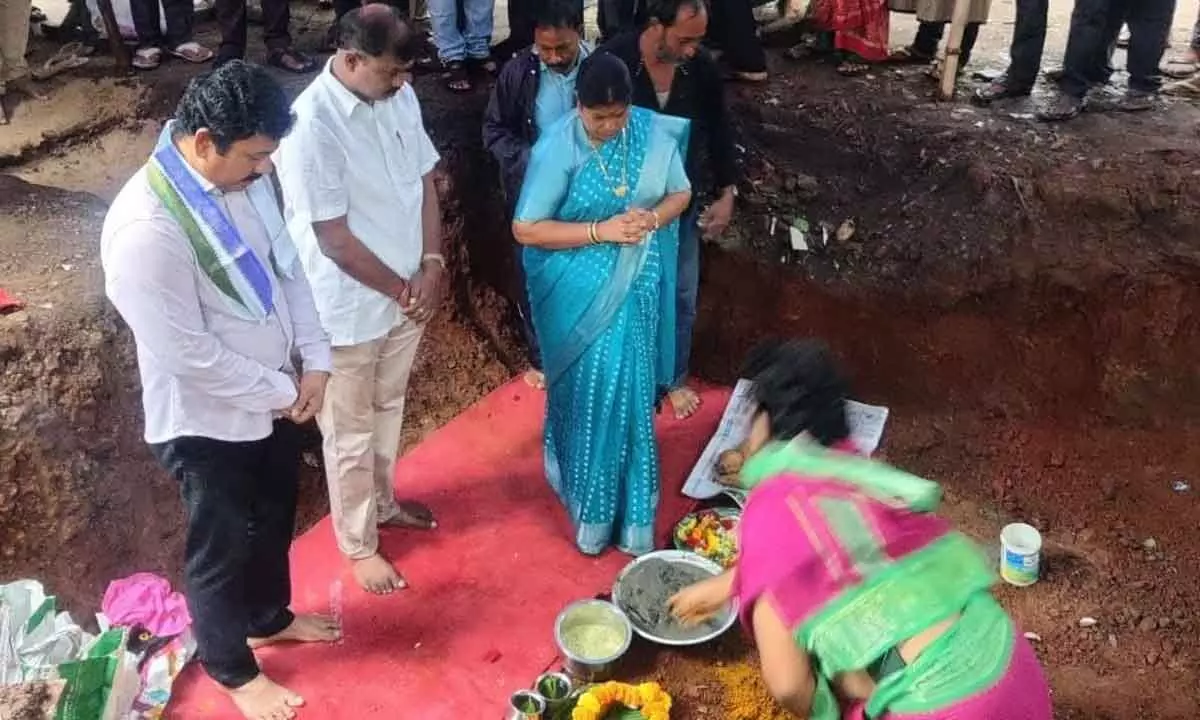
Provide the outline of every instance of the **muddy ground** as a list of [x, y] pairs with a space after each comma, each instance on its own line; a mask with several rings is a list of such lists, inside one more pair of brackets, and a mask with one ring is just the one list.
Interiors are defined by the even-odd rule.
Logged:
[[[1060, 129], [1036, 126], [1019, 106], [990, 111], [926, 101], [933, 86], [916, 71], [845, 80], [820, 64], [795, 66], [773, 57], [777, 77], [763, 89], [734, 88], [730, 95], [748, 175], [735, 231], [706, 250], [694, 365], [706, 379], [732, 381], [745, 349], [765, 335], [821, 335], [844, 356], [863, 398], [894, 410], [884, 447], [888, 459], [946, 483], [949, 512], [971, 533], [991, 544], [1003, 523], [1015, 517], [1041, 526], [1047, 540], [1046, 577], [1032, 589], [1002, 591], [1005, 603], [1032, 633], [1052, 680], [1061, 718], [1193, 718], [1198, 703], [1200, 550], [1200, 380], [1194, 360], [1200, 355], [1200, 143], [1193, 131], [1200, 113], [1182, 104], [1145, 117], [1088, 116]], [[175, 488], [152, 464], [141, 442], [136, 379], [128, 335], [103, 301], [95, 251], [104, 202], [141, 161], [182, 86], [179, 68], [166, 68], [144, 82], [60, 81], [70, 98], [88, 98], [102, 123], [67, 126], [0, 160], [21, 181], [0, 175], [0, 279], [29, 302], [27, 311], [0, 319], [0, 577], [30, 575], [42, 578], [77, 616], [93, 610], [107, 580], [138, 569], [177, 575], [182, 535]], [[417, 82], [431, 134], [447, 160], [442, 187], [456, 276], [453, 295], [422, 351], [408, 408], [406, 443], [415, 442], [520, 368], [521, 349], [513, 331], [510, 240], [477, 130], [485, 96], [452, 97], [425, 77]], [[741, 640], [733, 638], [697, 653], [640, 653], [631, 671], [659, 677], [677, 694], [680, 718], [773, 719]], [[305, 521], [324, 512], [319, 472], [307, 469]], [[793, 250], [788, 227], [808, 224], [807, 251]], [[299, 35], [310, 47], [321, 27], [315, 22]], [[850, 220], [855, 232], [842, 242], [835, 231]]]

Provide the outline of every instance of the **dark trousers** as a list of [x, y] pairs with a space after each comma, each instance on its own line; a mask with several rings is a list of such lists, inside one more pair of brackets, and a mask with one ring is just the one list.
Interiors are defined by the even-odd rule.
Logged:
[[598, 0], [597, 15], [597, 22], [601, 35], [601, 40], [606, 41], [625, 31], [638, 27], [640, 16], [644, 14], [644, 7], [647, 0]]
[[676, 330], [675, 387], [682, 387], [689, 373], [693, 332], [697, 313], [700, 266], [701, 229], [698, 224], [700, 209], [699, 204], [693, 204], [679, 220], [679, 246], [677, 264]]
[[[1177, 0], [1113, 0], [1110, 15], [1109, 32], [1116, 25], [1118, 34], [1121, 22], [1128, 26], [1130, 34], [1129, 45], [1127, 51], [1127, 70], [1129, 74], [1129, 87], [1136, 91], [1156, 93], [1161, 87], [1160, 63], [1168, 42]], [[1116, 33], [1111, 38], [1115, 44]]]
[[[247, 0], [216, 0], [215, 9], [216, 21], [222, 36], [217, 63], [234, 59], [244, 59], [247, 46]], [[289, 31], [290, 15], [289, 0], [262, 0], [264, 42], [269, 52], [285, 50], [291, 47], [292, 41]]]
[[1071, 26], [1064, 62], [1064, 74], [1059, 86], [1063, 92], [1074, 97], [1083, 97], [1090, 86], [1106, 80], [1112, 46], [1123, 22], [1130, 27], [1130, 43], [1128, 54], [1129, 85], [1132, 90], [1156, 93], [1162, 84], [1158, 68], [1173, 19], [1175, 0], [1077, 0], [1071, 19]]
[[185, 588], [200, 660], [211, 678], [228, 688], [238, 688], [256, 677], [260, 670], [247, 644], [247, 637], [269, 637], [290, 625], [294, 617], [288, 608], [291, 598], [288, 552], [294, 534], [301, 435], [298, 427], [280, 419], [268, 439], [250, 442], [228, 442], [199, 437], [183, 437], [150, 447], [159, 462], [180, 482], [187, 524], [185, 547]]
[[542, 366], [539, 341], [533, 324], [523, 260], [524, 246], [514, 242], [515, 276], [517, 286], [515, 291], [518, 311], [522, 326], [522, 332], [527, 346], [529, 363], [534, 369], [541, 370]]
[[507, 55], [512, 55], [529, 46], [533, 43], [536, 20], [537, 0], [509, 0], [507, 8], [507, 15], [510, 33], [505, 45], [510, 51]]
[[193, 32], [194, 5], [192, 0], [162, 0], [162, 14], [165, 14], [166, 32], [165, 37], [161, 29], [160, 0], [131, 0], [130, 8], [139, 43], [143, 47], [159, 47], [174, 48], [192, 40]]
[[[943, 38], [948, 22], [927, 22], [921, 21], [919, 25], [913, 44], [913, 48], [918, 54], [932, 58], [936, 56], [940, 43]], [[969, 23], [965, 26], [960, 49], [959, 69], [968, 64], [982, 23]]]
[[1010, 49], [1010, 64], [1005, 75], [1009, 86], [1018, 89], [1032, 88], [1036, 83], [1043, 55], [1048, 22], [1049, 0], [1017, 0], [1015, 24]]
[[753, 6], [750, 0], [710, 0], [710, 18], [708, 28], [708, 39], [711, 45], [722, 50], [724, 60], [732, 70], [740, 72], [763, 72], [767, 70], [765, 53], [757, 33], [757, 23], [753, 14]]

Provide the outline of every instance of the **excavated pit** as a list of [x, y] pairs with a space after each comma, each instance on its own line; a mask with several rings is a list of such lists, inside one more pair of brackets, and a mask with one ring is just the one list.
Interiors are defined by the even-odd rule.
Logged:
[[[1193, 717], [1196, 700], [1200, 490], [1200, 378], [1195, 365], [1200, 353], [1200, 143], [1175, 131], [1179, 118], [1140, 120], [1141, 145], [1104, 120], [1089, 120], [1079, 132], [1057, 134], [1003, 118], [913, 101], [908, 90], [846, 82], [814, 67], [762, 91], [736, 89], [731, 100], [748, 177], [736, 227], [721, 243], [705, 246], [694, 362], [697, 373], [711, 381], [732, 382], [745, 350], [765, 336], [820, 335], [843, 356], [862, 398], [894, 409], [884, 448], [888, 458], [947, 483], [952, 516], [985, 540], [1005, 518], [1018, 517], [1041, 526], [1047, 537], [1047, 577], [1035, 590], [1003, 596], [1023, 624], [1038, 631], [1062, 718]], [[0, 577], [32, 576], [43, 580], [78, 617], [94, 610], [108, 580], [139, 569], [178, 575], [183, 546], [177, 492], [143, 448], [131, 338], [103, 299], [95, 250], [104, 205], [96, 197], [0, 178], [0, 277], [30, 302], [29, 310], [0, 320]], [[494, 171], [478, 136], [485, 96], [451, 97], [423, 79], [419, 85], [428, 127], [446, 162], [441, 186], [453, 275], [452, 297], [422, 347], [410, 397], [405, 442], [411, 444], [521, 368], [522, 353], [511, 307], [513, 253]], [[733, 666], [746, 650], [732, 639], [700, 655], [661, 654], [643, 673], [680, 684], [720, 660]], [[721, 708], [745, 677], [719, 676], [678, 699], [681, 717], [705, 717], [700, 708]], [[318, 468], [305, 471], [305, 523], [326, 510]], [[161, 85], [143, 103], [143, 115], [159, 119], [173, 103]], [[787, 227], [808, 223], [808, 251], [793, 250]], [[82, 167], [104, 142], [93, 140], [69, 151]], [[35, 180], [58, 181], [43, 163], [26, 173]], [[1079, 629], [1082, 615], [1101, 617], [1100, 631]], [[835, 231], [849, 219], [855, 232], [843, 243]], [[772, 717], [728, 709], [726, 719]]]

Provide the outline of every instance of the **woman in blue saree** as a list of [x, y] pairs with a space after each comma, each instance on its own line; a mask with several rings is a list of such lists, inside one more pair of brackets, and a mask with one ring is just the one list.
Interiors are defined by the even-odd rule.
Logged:
[[626, 65], [608, 53], [595, 53], [582, 63], [577, 82], [578, 107], [544, 132], [533, 149], [513, 225], [514, 236], [522, 243], [533, 324], [539, 338], [548, 391], [544, 442], [547, 479], [570, 513], [578, 548], [586, 554], [598, 554], [612, 544], [633, 555], [652, 551], [659, 491], [658, 453], [653, 428], [654, 407], [673, 381], [675, 277], [679, 217], [690, 202], [690, 187], [683, 165], [689, 122], [631, 106], [632, 84]]

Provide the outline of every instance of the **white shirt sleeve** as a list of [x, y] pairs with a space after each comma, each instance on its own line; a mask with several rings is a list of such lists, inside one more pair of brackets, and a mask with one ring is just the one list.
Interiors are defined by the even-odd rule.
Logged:
[[105, 265], [107, 295], [132, 330], [141, 351], [149, 354], [168, 373], [185, 378], [199, 390], [249, 412], [271, 412], [291, 407], [297, 396], [295, 383], [289, 376], [228, 349], [205, 326], [193, 268], [194, 260], [185, 240], [164, 242], [165, 228], [151, 220], [138, 220], [116, 230], [110, 238]]
[[281, 286], [287, 301], [292, 321], [295, 348], [299, 351], [303, 363], [302, 372], [333, 372], [332, 360], [329, 336], [323, 328], [314, 301], [311, 289], [301, 263], [297, 259], [293, 264], [290, 277], [280, 278]]
[[417, 124], [420, 129], [417, 152], [417, 162], [419, 174], [423, 177], [433, 170], [439, 161], [440, 157], [426, 130], [422, 118], [419, 100], [410, 84], [407, 91], [416, 115]]
[[295, 128], [296, 137], [286, 137], [280, 152], [280, 179], [286, 202], [292, 205], [297, 216], [304, 217], [310, 222], [322, 222], [348, 215], [349, 203], [346, 179], [347, 165], [345, 152], [329, 130], [317, 121], [310, 121]]

